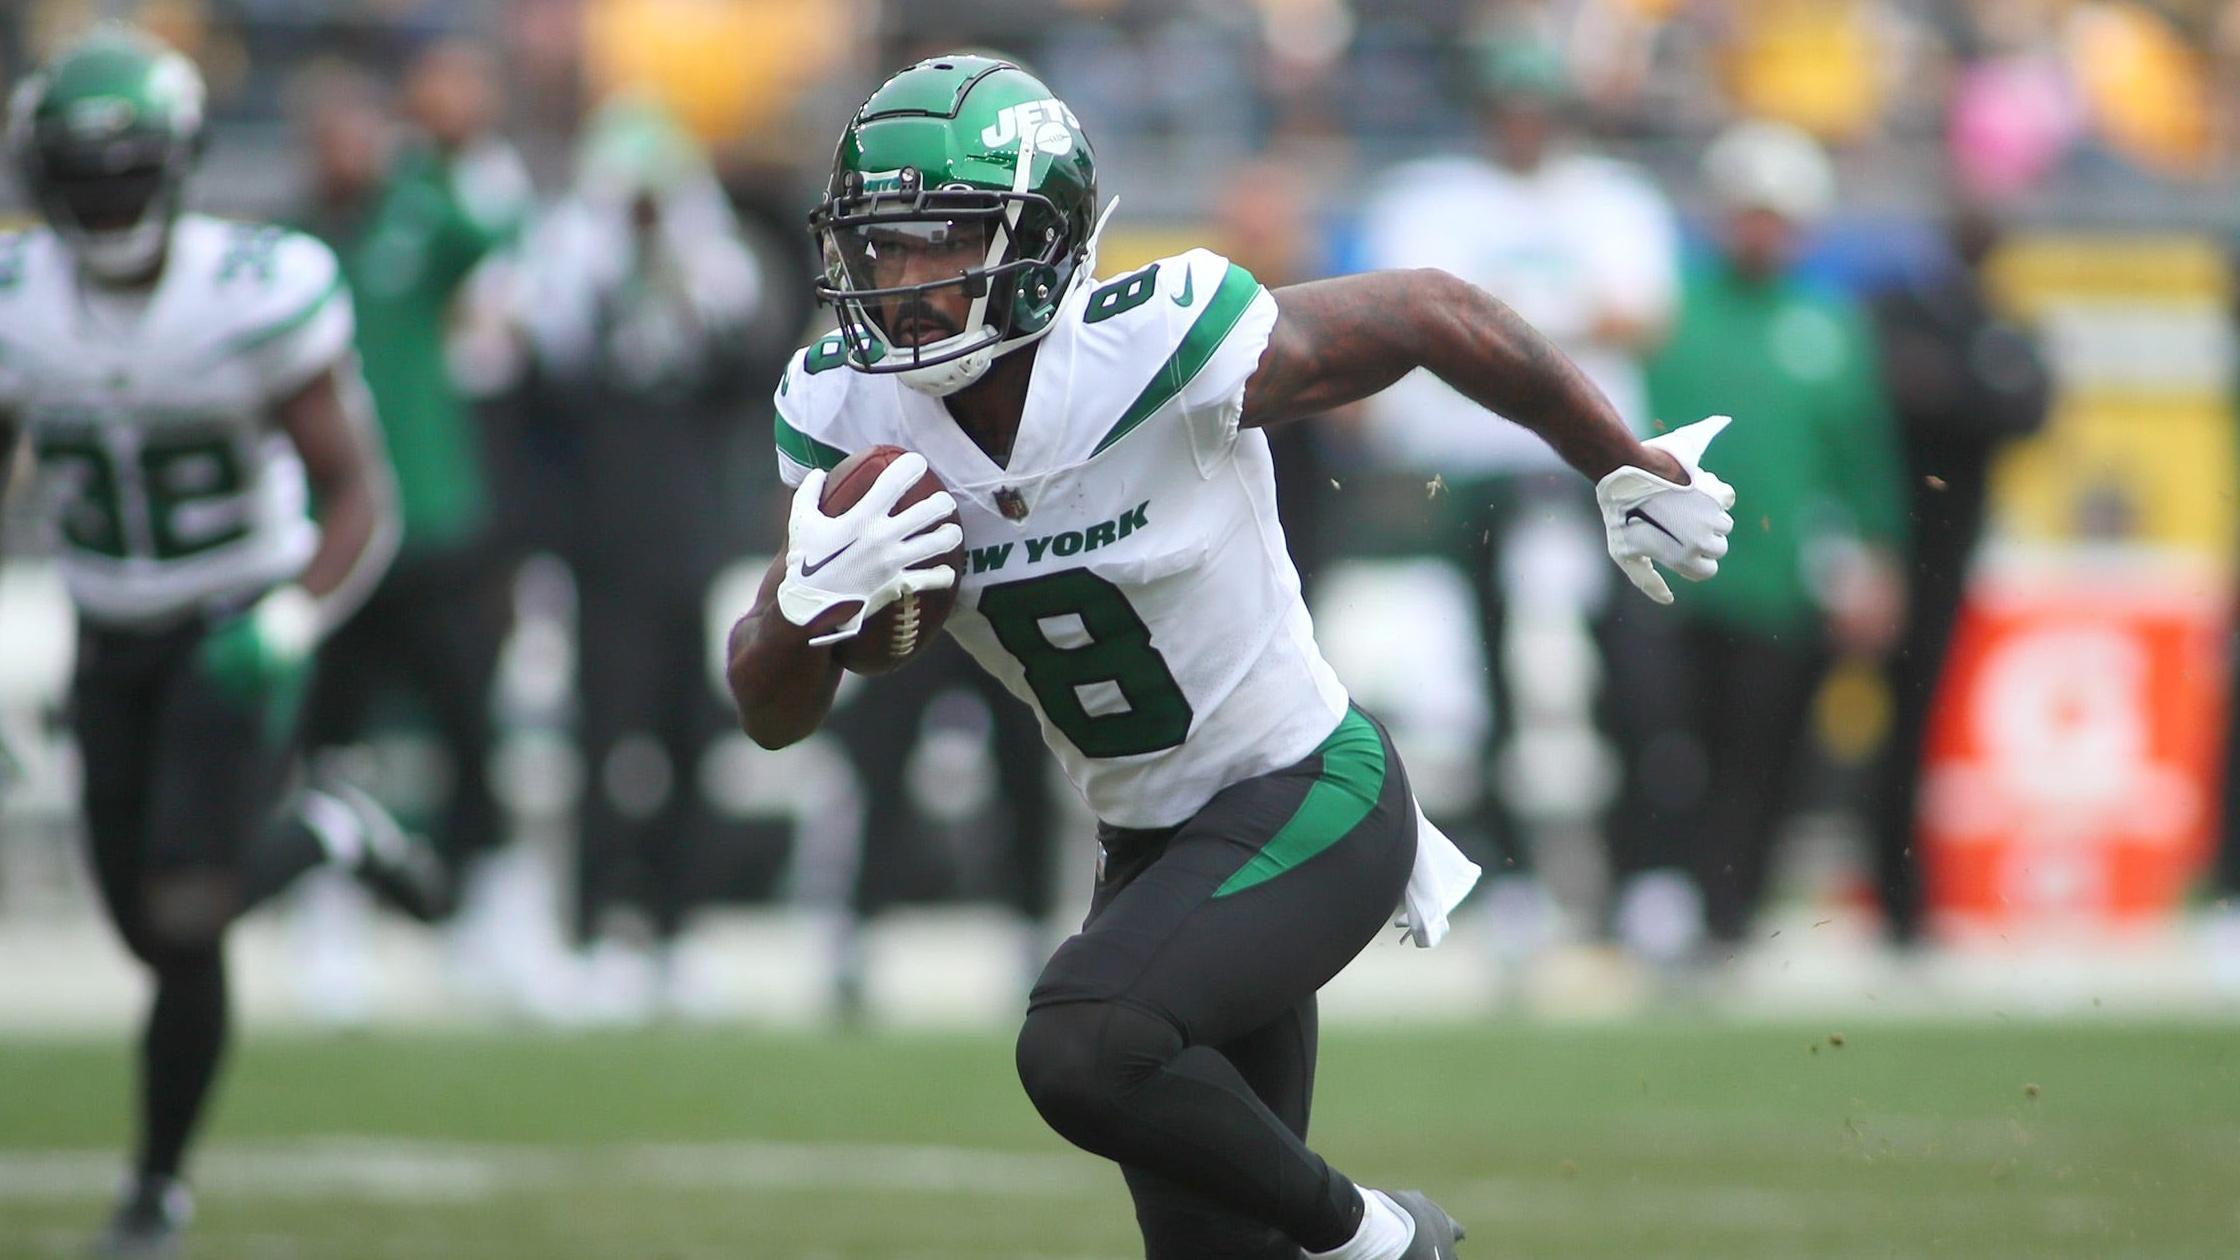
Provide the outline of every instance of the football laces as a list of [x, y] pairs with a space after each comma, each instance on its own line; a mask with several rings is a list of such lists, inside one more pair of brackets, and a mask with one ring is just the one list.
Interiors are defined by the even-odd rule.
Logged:
[[896, 622], [891, 641], [893, 656], [906, 656], [913, 652], [919, 631], [920, 610], [918, 594], [909, 591], [900, 597], [896, 611]]

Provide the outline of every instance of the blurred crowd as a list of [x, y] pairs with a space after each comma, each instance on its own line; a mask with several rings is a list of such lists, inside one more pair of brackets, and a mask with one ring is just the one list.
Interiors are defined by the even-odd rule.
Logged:
[[1979, 195], [2022, 196], [2052, 183], [2147, 179], [2183, 181], [2229, 177], [2240, 154], [2233, 104], [2240, 89], [2240, 6], [2225, 0], [1163, 0], [307, 0], [26, 1], [0, 24], [0, 55], [13, 64], [53, 31], [125, 9], [198, 57], [210, 78], [218, 117], [233, 123], [270, 123], [287, 114], [285, 82], [306, 58], [341, 54], [387, 77], [428, 40], [470, 29], [494, 41], [510, 92], [516, 132], [542, 138], [570, 133], [589, 101], [614, 84], [657, 74], [686, 102], [687, 121], [739, 161], [798, 163], [790, 126], [862, 94], [883, 66], [929, 44], [983, 44], [1030, 58], [1062, 82], [1111, 144], [1215, 153], [1303, 138], [1357, 145], [1371, 164], [1453, 140], [1472, 130], [1470, 98], [1488, 59], [1524, 40], [1549, 49], [1576, 90], [1569, 109], [1583, 132], [1626, 146], [1702, 140], [1738, 116], [1786, 121], [1847, 152], [1890, 154], [1893, 145], [1948, 150], [1957, 176]]
[[[307, 722], [314, 749], [388, 794], [440, 843], [467, 884], [459, 953], [532, 1009], [623, 1018], [693, 996], [670, 951], [700, 902], [785, 891], [833, 910], [841, 1003], [857, 1001], [852, 924], [894, 902], [989, 897], [1018, 909], [1025, 956], [1045, 948], [1070, 806], [1025, 711], [948, 650], [851, 699], [826, 747], [767, 762], [730, 736], [710, 663], [783, 519], [769, 462], [767, 398], [786, 356], [815, 325], [803, 221], [844, 114], [883, 70], [943, 45], [997, 46], [1032, 61], [1087, 124], [1146, 243], [1210, 244], [1273, 286], [1358, 267], [1440, 266], [1488, 288], [1557, 340], [1641, 431], [1724, 413], [1737, 422], [1709, 461], [1741, 493], [1742, 539], [1718, 580], [1659, 610], [1608, 581], [1586, 495], [1545, 451], [1424, 379], [1279, 443], [1285, 524], [1336, 665], [1407, 744], [1425, 806], [1496, 875], [1484, 896], [1505, 949], [1526, 953], [1568, 933], [1680, 968], [1737, 948], [1766, 896], [1777, 838], [1799, 803], [1835, 804], [1852, 821], [1863, 888], [1886, 940], [1909, 946], [1924, 928], [1914, 828], [1924, 730], [2002, 445], [2043, 425], [2054, 388], [2043, 351], [1996, 303], [1982, 270], [2006, 224], [2116, 187], [2192, 227], [2223, 215], [2198, 195], [2240, 163], [2240, 3], [2052, 0], [1256, 0], [318, 0], [32, 0], [0, 18], [0, 61], [12, 78], [55, 31], [124, 8], [200, 60], [222, 125], [200, 205], [276, 215], [333, 244], [356, 295], [362, 357], [402, 491], [405, 550], [368, 607], [328, 645]], [[515, 840], [543, 819], [571, 857], [558, 904], [538, 902]], [[577, 963], [563, 980], [520, 960], [523, 917], [559, 922]], [[1874, 733], [1846, 742], [1829, 694], [1859, 681], [1882, 700]], [[1441, 640], [1397, 650], [1399, 628], [1349, 612], [1383, 603], [1450, 627]], [[1592, 847], [1599, 892], [1557, 896], [1541, 867]]]

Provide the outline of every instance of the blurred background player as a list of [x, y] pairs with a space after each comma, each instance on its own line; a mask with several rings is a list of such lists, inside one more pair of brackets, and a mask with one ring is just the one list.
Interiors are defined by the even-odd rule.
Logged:
[[[1904, 521], [1897, 445], [1869, 315], [1855, 300], [1802, 278], [1796, 270], [1801, 234], [1831, 209], [1836, 195], [1834, 168], [1811, 137], [1785, 124], [1749, 120], [1721, 133], [1703, 157], [1703, 182], [1718, 211], [1716, 250], [1687, 269], [1670, 338], [1648, 365], [1649, 402], [1657, 415], [1678, 416], [1714, 400], [1735, 400], [1734, 486], [1745, 507], [1719, 583], [1680, 594], [1677, 669], [1667, 680], [1684, 739], [1659, 739], [1652, 755], [1692, 761], [1696, 793], [1677, 820], [1712, 940], [1731, 952], [1760, 904], [1776, 835], [1810, 740], [1810, 704], [1832, 651], [1874, 659], [1890, 648], [1901, 628]], [[1667, 956], [1679, 956], [1686, 933], [1672, 932]]]
[[[1440, 267], [1497, 294], [1566, 352], [1638, 434], [1651, 433], [1640, 358], [1663, 337], [1676, 286], [1677, 231], [1669, 204], [1643, 172], [1606, 158], [1567, 134], [1563, 120], [1578, 104], [1558, 49], [1533, 39], [1496, 43], [1479, 54], [1483, 152], [1449, 154], [1396, 168], [1364, 210], [1362, 265], [1371, 268]], [[1636, 766], [1645, 707], [1656, 704], [1664, 688], [1639, 681], [1659, 673], [1658, 632], [1667, 619], [1611, 596], [1595, 547], [1596, 523], [1583, 512], [1555, 454], [1519, 426], [1487, 423], [1481, 408], [1421, 371], [1365, 403], [1371, 448], [1381, 463], [1429, 483], [1437, 547], [1471, 584], [1483, 649], [1488, 741], [1476, 756], [1474, 804], [1456, 826], [1487, 848], [1480, 856], [1492, 874], [1486, 909], [1510, 950], [1529, 951], [1553, 930], [1554, 903], [1533, 879], [1531, 838], [1510, 804], [1518, 776], [1504, 765], [1520, 749], [1518, 689], [1533, 682], [1514, 648], [1518, 595], [1526, 615], [1591, 618], [1600, 648], [1604, 691], [1596, 712], [1628, 771]], [[1611, 824], [1611, 846], [1629, 875], [1644, 865], [1630, 857], [1647, 843], [1637, 780], [1629, 773]], [[1544, 528], [1549, 521], [1572, 524], [1583, 557], [1569, 595], [1547, 581], [1547, 561], [1517, 551], [1563, 552], [1564, 531]]]
[[491, 680], [506, 622], [505, 588], [486, 545], [491, 510], [484, 480], [482, 442], [445, 356], [453, 299], [478, 264], [514, 232], [524, 211], [525, 184], [487, 133], [494, 122], [496, 70], [486, 53], [471, 44], [446, 41], [417, 57], [404, 82], [415, 129], [400, 138], [379, 83], [361, 72], [328, 65], [299, 85], [298, 111], [309, 146], [311, 193], [296, 219], [333, 248], [357, 297], [359, 350], [396, 474], [403, 532], [397, 560], [353, 622], [327, 644], [305, 715], [307, 747], [320, 752], [363, 741], [381, 705], [407, 699], [429, 720], [442, 742], [446, 788], [429, 832], [458, 877], [472, 882], [471, 861], [501, 843], [505, 834], [489, 782]]
[[314, 646], [349, 617], [395, 547], [394, 501], [351, 351], [352, 304], [332, 254], [314, 240], [273, 227], [180, 214], [183, 191], [204, 143], [204, 85], [192, 62], [130, 27], [101, 28], [16, 86], [7, 133], [15, 170], [48, 226], [0, 241], [0, 435], [26, 431], [37, 458], [43, 511], [81, 620], [72, 701], [92, 862], [104, 906], [155, 985], [141, 1043], [138, 1148], [122, 1202], [98, 1250], [111, 1256], [168, 1255], [191, 1211], [182, 1176], [184, 1155], [220, 1063], [228, 1019], [223, 941], [228, 923], [314, 865], [330, 860], [353, 867], [390, 901], [423, 918], [439, 912], [445, 894], [439, 864], [365, 796], [339, 783], [298, 789], [283, 804], [296, 709]]
[[[571, 452], [562, 541], [577, 593], [579, 736], [586, 772], [578, 810], [574, 936], [591, 954], [586, 1001], [613, 1015], [642, 1013], [656, 994], [690, 1005], [673, 948], [693, 898], [694, 840], [708, 832], [698, 783], [703, 757], [725, 717], [710, 680], [705, 599], [736, 535], [747, 488], [729, 483], [755, 367], [796, 330], [772, 327], [760, 271], [698, 144], [657, 100], [641, 96], [610, 99], [587, 121], [569, 193], [538, 222], [519, 261], [522, 320], [538, 367], [538, 420], [564, 430]], [[615, 928], [612, 912], [634, 904], [644, 912], [656, 967]]]

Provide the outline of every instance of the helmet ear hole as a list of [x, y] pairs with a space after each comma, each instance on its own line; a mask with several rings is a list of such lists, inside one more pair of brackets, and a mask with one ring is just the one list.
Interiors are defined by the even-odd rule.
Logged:
[[1012, 291], [1012, 330], [1015, 334], [1038, 331], [1054, 317], [1060, 287], [1056, 270], [1044, 265], [1023, 270]]

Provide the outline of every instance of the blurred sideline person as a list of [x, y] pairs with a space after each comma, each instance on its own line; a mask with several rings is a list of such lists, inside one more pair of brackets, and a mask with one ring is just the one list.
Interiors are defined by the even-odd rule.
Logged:
[[[1438, 267], [1478, 285], [1507, 303], [1564, 351], [1636, 433], [1649, 433], [1640, 357], [1660, 339], [1671, 316], [1677, 280], [1677, 233], [1669, 203], [1644, 173], [1566, 142], [1562, 119], [1576, 105], [1558, 53], [1540, 44], [1498, 44], [1485, 55], [1482, 82], [1486, 155], [1453, 154], [1401, 167], [1387, 175], [1365, 213], [1367, 267]], [[1420, 370], [1367, 403], [1371, 444], [1387, 465], [1443, 481], [1439, 550], [1463, 570], [1475, 596], [1484, 651], [1489, 743], [1479, 759], [1478, 801], [1462, 828], [1485, 845], [1497, 876], [1488, 893], [1488, 913], [1513, 949], [1530, 947], [1551, 928], [1552, 906], [1531, 876], [1530, 844], [1503, 791], [1497, 751], [1517, 736], [1517, 663], [1509, 652], [1514, 576], [1507, 571], [1511, 538], [1525, 523], [1580, 514], [1578, 533], [1593, 537], [1556, 455], [1521, 427], [1488, 423], [1476, 404]], [[1660, 695], [1658, 633], [1668, 619], [1603, 593], [1589, 610], [1606, 679], [1596, 719], [1628, 770], [1609, 821], [1615, 868], [1628, 875], [1648, 864], [1635, 858], [1650, 826], [1636, 768], [1645, 711]]]
[[2045, 422], [2052, 388], [2047, 371], [2028, 335], [1995, 314], [1981, 271], [2000, 241], [1998, 224], [1984, 207], [1962, 204], [1947, 220], [1946, 251], [1875, 300], [1883, 378], [1897, 420], [1910, 537], [1903, 569], [1905, 626], [1885, 671], [1894, 701], [1890, 729], [1876, 763], [1869, 805], [1877, 885], [1886, 939], [1897, 945], [1912, 944], [1922, 931], [1922, 895], [1915, 846], [1923, 749], [1932, 701], [1961, 605], [1970, 558], [1983, 531], [1992, 459], [2005, 442], [2035, 433]]
[[1812, 138], [1785, 124], [1749, 120], [1720, 134], [1702, 160], [1703, 181], [1718, 217], [1716, 250], [1687, 269], [1672, 337], [1647, 367], [1651, 402], [1659, 416], [1680, 416], [1707, 402], [1732, 403], [1738, 438], [1722, 471], [1747, 505], [1719, 582], [1680, 594], [1679, 669], [1668, 678], [1683, 738], [1657, 739], [1651, 755], [1683, 764], [1647, 770], [1693, 780], [1697, 790], [1681, 821], [1710, 936], [1723, 948], [1739, 942], [1761, 900], [1777, 830], [1812, 736], [1808, 710], [1832, 649], [1855, 657], [1876, 658], [1894, 643], [1904, 609], [1898, 557], [1905, 537], [1898, 451], [1868, 312], [1847, 297], [1817, 288], [1793, 273], [1802, 232], [1831, 209], [1836, 193], [1833, 165]]
[[189, 60], [130, 27], [101, 27], [16, 86], [8, 114], [10, 159], [47, 227], [0, 237], [0, 452], [23, 430], [35, 450], [42, 512], [81, 622], [72, 703], [91, 862], [103, 904], [155, 985], [139, 1058], [138, 1149], [122, 1201], [97, 1250], [108, 1256], [171, 1255], [191, 1212], [182, 1162], [220, 1064], [229, 1020], [223, 944], [229, 923], [315, 864], [350, 865], [387, 901], [424, 919], [443, 909], [442, 866], [361, 793], [329, 782], [288, 791], [295, 712], [315, 645], [350, 616], [394, 551], [394, 498], [351, 349], [352, 304], [333, 255], [315, 240], [277, 228], [180, 213], [183, 191], [204, 143], [203, 80]]
[[[1036, 981], [1015, 1050], [1021, 1085], [1047, 1124], [1076, 1146], [1120, 1165], [1151, 1260], [1451, 1260], [1460, 1226], [1422, 1193], [1361, 1188], [1305, 1144], [1317, 1053], [1317, 992], [1403, 910], [1418, 945], [1433, 945], [1479, 873], [1423, 816], [1387, 732], [1350, 700], [1319, 650], [1277, 520], [1266, 429], [1362, 399], [1421, 365], [1555, 445], [1594, 484], [1611, 558], [1652, 599], [1671, 599], [1659, 562], [1696, 581], [1713, 577], [1727, 545], [1732, 495], [1699, 461], [1723, 417], [1642, 442], [1558, 350], [1482, 289], [1431, 270], [1376, 272], [1270, 290], [1226, 258], [1197, 248], [1098, 282], [1096, 158], [1071, 108], [1013, 63], [955, 54], [912, 65], [884, 83], [844, 126], [825, 196], [810, 218], [841, 329], [797, 353], [778, 389], [773, 436], [780, 478], [794, 489], [786, 547], [730, 636], [728, 679], [744, 730], [769, 749], [803, 741], [827, 720], [842, 670], [834, 649], [905, 592], [956, 588], [948, 632], [1039, 717], [1045, 739], [1099, 820], [1099, 875], [1084, 928], [1061, 946]], [[826, 479], [855, 452], [905, 447], [848, 508], [825, 511]], [[897, 511], [904, 493], [930, 470], [946, 488]]]
[[539, 374], [538, 409], [570, 434], [576, 455], [565, 545], [578, 595], [580, 737], [587, 772], [579, 810], [574, 932], [578, 945], [594, 949], [589, 1000], [617, 1015], [643, 1014], [653, 994], [615, 937], [611, 911], [632, 903], [642, 909], [658, 952], [660, 996], [688, 1002], [672, 951], [689, 909], [701, 757], [724, 721], [722, 705], [709, 687], [706, 597], [727, 555], [741, 488], [727, 485], [758, 342], [778, 339], [762, 317], [762, 273], [697, 142], [652, 98], [621, 97], [595, 111], [581, 140], [573, 188], [533, 230], [522, 257], [522, 311]]
[[362, 740], [379, 701], [401, 687], [427, 710], [447, 754], [450, 790], [432, 835], [456, 873], [503, 840], [486, 766], [493, 737], [488, 694], [504, 627], [504, 597], [483, 547], [489, 515], [479, 440], [445, 358], [446, 327], [454, 296], [475, 267], [513, 232], [523, 207], [472, 140], [488, 126], [492, 71], [487, 58], [460, 45], [440, 45], [413, 66], [406, 97], [437, 130], [399, 147], [378, 85], [354, 71], [325, 67], [305, 83], [298, 113], [308, 130], [313, 184], [301, 226], [333, 247], [357, 297], [359, 349], [396, 473], [404, 534], [397, 560], [354, 621], [327, 644], [305, 715], [307, 744], [314, 750], [336, 749]]

